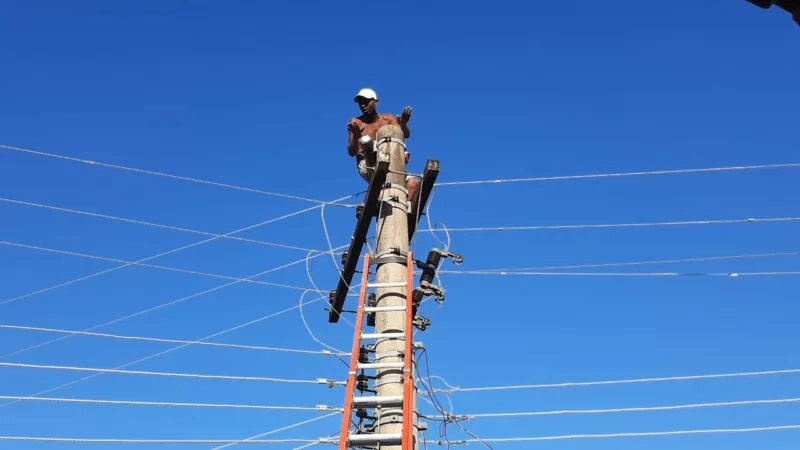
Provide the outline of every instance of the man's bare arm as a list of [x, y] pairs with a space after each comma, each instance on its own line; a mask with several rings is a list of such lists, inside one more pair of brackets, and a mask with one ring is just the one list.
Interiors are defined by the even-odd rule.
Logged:
[[404, 139], [408, 139], [411, 133], [408, 124], [412, 114], [412, 109], [410, 106], [406, 106], [401, 113], [397, 118], [398, 122], [400, 125], [402, 132], [403, 130]]
[[347, 148], [349, 156], [356, 156], [359, 152], [359, 145], [358, 141], [360, 137], [360, 128], [355, 122], [351, 121], [348, 124], [348, 139]]

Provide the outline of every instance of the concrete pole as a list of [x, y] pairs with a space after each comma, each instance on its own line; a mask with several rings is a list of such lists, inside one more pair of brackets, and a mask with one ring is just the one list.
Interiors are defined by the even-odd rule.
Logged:
[[[390, 159], [389, 173], [387, 177], [387, 187], [383, 188], [382, 195], [383, 203], [377, 226], [378, 239], [376, 252], [378, 256], [396, 249], [405, 257], [409, 249], [408, 228], [408, 194], [405, 188], [405, 162], [402, 129], [394, 125], [385, 125], [378, 130], [376, 143], [379, 152], [388, 154]], [[376, 283], [404, 283], [399, 287], [376, 288], [377, 306], [402, 306], [407, 302], [406, 294], [407, 268], [404, 264], [392, 262], [377, 266]], [[402, 369], [385, 369], [378, 372], [375, 384], [378, 396], [403, 396]], [[376, 362], [401, 362], [405, 343], [403, 338], [377, 341], [375, 357]], [[384, 408], [377, 411], [378, 433], [402, 433], [402, 408]], [[405, 313], [398, 311], [376, 313], [376, 333], [405, 332]], [[381, 446], [381, 450], [401, 450], [401, 445]], [[390, 137], [394, 140], [390, 142], [381, 142], [385, 137]], [[413, 401], [416, 407], [416, 389]], [[404, 355], [412, 359], [414, 355]], [[416, 449], [419, 445], [415, 445], [411, 448]]]

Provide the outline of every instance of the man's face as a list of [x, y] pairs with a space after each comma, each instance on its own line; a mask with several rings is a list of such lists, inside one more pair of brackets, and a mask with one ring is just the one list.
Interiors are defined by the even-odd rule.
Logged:
[[370, 114], [374, 113], [376, 106], [377, 101], [374, 99], [367, 99], [363, 97], [358, 97], [357, 101], [359, 108], [363, 114]]

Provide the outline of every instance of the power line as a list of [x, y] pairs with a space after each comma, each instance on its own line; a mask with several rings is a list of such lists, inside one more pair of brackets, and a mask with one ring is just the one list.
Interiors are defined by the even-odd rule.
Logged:
[[[206, 341], [225, 334], [283, 314], [290, 311], [297, 309], [298, 304], [280, 311], [246, 322], [206, 336], [197, 341]], [[117, 366], [112, 370], [119, 370], [163, 355], [168, 354], [186, 347], [191, 344], [183, 344], [158, 352], [149, 355]], [[31, 395], [37, 396], [51, 393], [60, 389], [80, 383], [104, 374], [99, 372], [50, 388], [36, 392]], [[308, 304], [323, 300], [323, 296], [305, 303]], [[1, 404], [0, 407], [5, 407], [15, 402]]]
[[436, 391], [448, 393], [463, 392], [496, 391], [506, 390], [555, 388], [587, 386], [613, 385], [643, 383], [658, 382], [695, 380], [759, 376], [793, 374], [800, 374], [800, 369], [788, 369], [784, 370], [780, 370], [715, 374], [682, 376], [664, 377], [629, 379], [600, 381], [578, 382], [570, 382], [547, 384], [537, 384], [479, 387], [466, 388], [458, 387], [454, 387], [447, 389], [440, 389]]
[[[221, 446], [215, 447], [210, 450], [219, 450], [257, 439], [286, 430], [291, 429], [340, 414], [340, 412], [336, 412], [324, 415], [293, 424], [269, 431], [255, 435], [234, 443], [225, 444]], [[310, 446], [314, 444], [306, 444]]]
[[130, 219], [116, 216], [73, 209], [60, 207], [38, 203], [18, 200], [2, 197], [0, 197], [0, 201], [8, 203], [27, 206], [85, 216], [99, 218], [131, 224], [142, 225], [162, 229], [200, 235], [251, 243], [272, 247], [306, 251], [312, 250], [319, 251], [314, 249], [251, 239], [244, 238], [192, 229], [183, 227], [179, 227], [134, 219]]
[[483, 269], [484, 272], [522, 271], [539, 270], [573, 269], [590, 268], [613, 267], [648, 265], [681, 263], [690, 262], [702, 262], [724, 260], [729, 260], [755, 258], [761, 258], [783, 256], [799, 256], [800, 252], [778, 252], [776, 253], [744, 254], [742, 255], [720, 256], [674, 259], [652, 260], [642, 261], [611, 263], [583, 264], [577, 265], [539, 266], [532, 267], [516, 268]]
[[[97, 272], [54, 285], [5, 300], [0, 302], [0, 306], [26, 298], [38, 295], [90, 279], [128, 267], [133, 264], [125, 264], [114, 267]], [[321, 207], [318, 205], [290, 213], [255, 224], [244, 227], [224, 234], [225, 235], [231, 235], [243, 232], [292, 217], [315, 209]], [[169, 250], [137, 260], [136, 263], [141, 263], [208, 243], [220, 239], [217, 237], [213, 237]], [[352, 195], [339, 198], [333, 201], [339, 201], [351, 197]]]
[[556, 276], [579, 277], [697, 277], [701, 276], [708, 277], [730, 277], [761, 276], [795, 276], [800, 275], [800, 271], [794, 271], [752, 272], [719, 272], [697, 273], [667, 272], [520, 272], [472, 271], [442, 270], [441, 274], [466, 275], [518, 276]]
[[230, 444], [234, 443], [241, 444], [292, 444], [315, 443], [334, 443], [334, 441], [325, 438], [317, 439], [278, 439], [266, 440], [262, 439], [247, 441], [246, 442], [227, 439], [123, 439], [101, 438], [70, 438], [48, 437], [16, 436], [0, 436], [0, 441], [45, 442], [77, 443], [88, 444], [94, 443], [117, 444]]
[[[448, 228], [448, 232], [489, 231], [520, 231], [543, 230], [586, 229], [626, 228], [643, 227], [676, 226], [701, 225], [736, 224], [745, 223], [765, 223], [788, 222], [800, 221], [800, 217], [779, 217], [775, 218], [757, 218], [735, 219], [707, 220], [676, 221], [631, 223], [597, 224], [526, 226], [483, 227]], [[429, 232], [433, 232], [438, 230], [428, 229], [418, 231]]]
[[[777, 404], [796, 403], [800, 402], [800, 398], [787, 398], [783, 399], [755, 400], [709, 403], [687, 404], [663, 406], [617, 408], [603, 409], [563, 410], [525, 412], [493, 413], [471, 414], [466, 414], [460, 417], [464, 419], [487, 418], [524, 417], [540, 416], [561, 415], [600, 414], [614, 413], [635, 412], [665, 411], [704, 408], [760, 405]], [[434, 419], [444, 419], [444, 417], [434, 416]]]
[[58, 159], [90, 165], [155, 176], [208, 185], [269, 196], [303, 201], [320, 204], [324, 204], [328, 202], [310, 198], [286, 194], [277, 193], [258, 189], [239, 186], [191, 177], [178, 175], [119, 165], [84, 159], [51, 153], [5, 145], [0, 145], [0, 148], [13, 151], [45, 157]]
[[[583, 434], [554, 436], [532, 437], [494, 438], [483, 439], [483, 441], [492, 442], [523, 442], [544, 441], [601, 438], [643, 437], [686, 435], [709, 434], [744, 433], [768, 431], [789, 430], [800, 430], [800, 425], [786, 425], [778, 426], [726, 429], [708, 429], [652, 432], [621, 433], [605, 434]], [[475, 443], [480, 442], [476, 439], [468, 439], [460, 443]], [[451, 445], [459, 442], [450, 442]]]
[[800, 163], [787, 163], [783, 164], [772, 164], [741, 166], [733, 166], [691, 169], [658, 170], [650, 171], [626, 172], [560, 176], [538, 177], [487, 180], [467, 181], [443, 182], [435, 184], [439, 186], [471, 185], [482, 184], [495, 184], [508, 183], [552, 181], [567, 180], [590, 179], [631, 177], [640, 176], [681, 174], [738, 171], [783, 168], [795, 168], [800, 167]]
[[[319, 379], [315, 380], [290, 379], [267, 377], [218, 375], [185, 373], [163, 372], [130, 370], [126, 370], [113, 368], [97, 368], [70, 366], [54, 365], [45, 365], [18, 363], [0, 362], [0, 367], [6, 367], [49, 370], [78, 371], [104, 374], [107, 373], [133, 375], [203, 379], [227, 380], [236, 381], [250, 381], [269, 382], [293, 384], [322, 384]], [[333, 382], [336, 384], [345, 384], [342, 382]], [[33, 397], [41, 394], [35, 394]]]
[[329, 411], [333, 410], [340, 412], [341, 408], [335, 408], [325, 405], [320, 405], [313, 407], [281, 406], [265, 405], [229, 404], [201, 403], [169, 402], [143, 401], [115, 400], [68, 398], [39, 397], [25, 396], [14, 396], [0, 395], [0, 399], [7, 400], [65, 403], [93, 404], [110, 405], [143, 406], [189, 407], [206, 408], [231, 409], [274, 410], [277, 411]]
[[114, 339], [140, 341], [166, 343], [184, 344], [226, 348], [293, 353], [320, 355], [326, 355], [349, 356], [349, 353], [336, 354], [326, 350], [311, 350], [288, 348], [250, 345], [222, 343], [160, 338], [122, 335], [112, 334], [48, 328], [13, 325], [4, 325], [0, 324], [0, 329], [4, 329], [45, 332], [84, 336], [110, 338]]
[[[133, 318], [177, 304], [238, 284], [241, 281], [233, 281], [206, 290], [197, 292], [148, 308], [121, 317], [87, 328], [81, 331], [88, 332]], [[68, 334], [51, 340], [21, 349], [4, 355], [0, 358], [6, 358], [17, 355], [61, 341], [70, 337]], [[270, 273], [304, 262], [306, 258], [266, 270], [245, 278], [252, 279]]]
[[211, 273], [171, 267], [144, 263], [94, 255], [50, 248], [25, 244], [10, 242], [0, 242], [0, 245], [2, 245], [63, 255], [103, 261], [127, 264], [160, 270], [169, 271], [212, 278], [229, 280], [243, 282], [252, 284], [284, 288], [305, 291], [313, 290], [309, 288], [278, 283], [268, 282]]

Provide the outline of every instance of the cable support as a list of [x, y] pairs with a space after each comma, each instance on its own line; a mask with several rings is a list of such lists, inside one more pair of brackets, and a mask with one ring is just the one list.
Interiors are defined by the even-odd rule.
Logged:
[[[130, 264], [125, 264], [117, 266], [64, 282], [8, 299], [0, 301], [0, 306], [2, 305], [48, 292], [80, 282], [98, 277], [131, 266]], [[290, 213], [258, 223], [234, 230], [223, 235], [233, 235], [293, 217], [320, 207], [321, 206], [317, 205]], [[182, 246], [171, 249], [148, 257], [142, 258], [136, 261], [138, 263], [149, 261], [161, 257], [179, 252], [211, 242], [220, 238], [212, 237], [206, 239]], [[352, 195], [339, 198], [333, 201], [338, 201], [355, 196]]]
[[[295, 305], [288, 308], [226, 329], [206, 336], [197, 340], [202, 341], [206, 341], [225, 334], [278, 316], [297, 309], [300, 305]], [[191, 344], [182, 344], [159, 352], [153, 353], [144, 357], [124, 363], [113, 368], [113, 370], [120, 370], [131, 366], [185, 348]], [[38, 396], [51, 393], [69, 386], [75, 385], [103, 375], [103, 372], [97, 372], [75, 380], [61, 384], [52, 388], [45, 389], [34, 393], [33, 396]], [[313, 303], [324, 299], [327, 297], [321, 296], [306, 303], [307, 304]], [[16, 402], [3, 403], [0, 407], [4, 407]], [[317, 380], [318, 383], [323, 380]]]
[[530, 437], [497, 438], [475, 439], [469, 439], [461, 441], [427, 441], [430, 443], [441, 445], [453, 445], [479, 443], [480, 441], [491, 442], [524, 442], [587, 439], [635, 437], [645, 437], [687, 435], [712, 434], [745, 433], [768, 431], [791, 430], [800, 430], [800, 425], [785, 425], [781, 426], [775, 426], [744, 428], [710, 429], [686, 430], [673, 431], [651, 432], [618, 433], [606, 434], [584, 434], [552, 436]]
[[116, 444], [282, 444], [335, 443], [334, 441], [326, 438], [312, 439], [274, 439], [268, 440], [262, 439], [246, 441], [240, 441], [228, 439], [124, 439], [102, 438], [74, 438], [52, 437], [12, 436], [0, 436], [0, 441], [39, 442], [50, 442], [91, 444], [93, 443]]
[[631, 266], [680, 263], [693, 262], [702, 262], [724, 260], [774, 257], [785, 256], [799, 256], [800, 252], [782, 252], [720, 256], [703, 257], [676, 259], [668, 259], [627, 262], [572, 265], [540, 266], [531, 267], [515, 268], [486, 269], [480, 270], [484, 272], [512, 272], [538, 270], [572, 269]]
[[445, 182], [437, 183], [437, 186], [445, 186], [510, 183], [554, 181], [567, 180], [592, 179], [663, 175], [719, 172], [740, 171], [765, 169], [788, 168], [795, 168], [800, 167], [800, 163], [786, 163], [782, 164], [767, 164], [757, 165], [733, 166], [689, 169], [660, 170], [648, 171], [591, 174], [559, 176], [516, 178], [506, 179], [463, 181]]
[[[128, 370], [109, 368], [95, 368], [57, 365], [45, 365], [18, 363], [0, 362], [0, 367], [6, 367], [51, 370], [78, 371], [87, 372], [150, 376], [204, 379], [269, 382], [293, 384], [322, 384], [317, 380], [287, 379], [281, 378], [246, 376], [238, 376], [183, 373]], [[344, 385], [344, 382], [335, 382], [335, 384]]]
[[[219, 450], [240, 444], [249, 442], [253, 440], [262, 438], [266, 436], [304, 425], [337, 415], [341, 414], [341, 410], [296, 423], [252, 436], [234, 443], [226, 444], [212, 448], [211, 450]], [[317, 444], [317, 443], [303, 445], [303, 449], [309, 446]]]
[[124, 223], [148, 226], [150, 227], [219, 238], [280, 248], [305, 251], [320, 251], [313, 249], [290, 245], [257, 240], [209, 232], [187, 228], [160, 224], [152, 222], [126, 218], [104, 214], [60, 207], [38, 203], [18, 200], [2, 197], [0, 197], [0, 201], [13, 204], [28, 206], [61, 212], [116, 221]]
[[[191, 270], [144, 263], [81, 253], [50, 248], [11, 242], [0, 242], [0, 245], [2, 245], [63, 255], [72, 256], [95, 260], [135, 265], [142, 267], [187, 274], [234, 281], [267, 286], [284, 288], [305, 291], [312, 291], [313, 289], [305, 287], [249, 279]], [[324, 293], [321, 291], [314, 291], [320, 293]]]
[[6, 400], [33, 401], [63, 403], [97, 404], [108, 405], [147, 406], [187, 407], [210, 408], [235, 409], [271, 410], [280, 411], [334, 411], [341, 412], [342, 408], [336, 408], [326, 405], [318, 405], [314, 407], [281, 406], [263, 405], [227, 404], [199, 403], [171, 402], [143, 401], [115, 400], [71, 398], [38, 397], [28, 396], [16, 396], [0, 395], [0, 399]]
[[469, 271], [443, 270], [439, 272], [443, 274], [462, 275], [483, 275], [506, 276], [558, 276], [581, 277], [702, 277], [731, 277], [762, 276], [795, 276], [800, 275], [800, 271], [794, 271], [752, 272], [719, 272], [697, 273], [667, 272], [509, 272], [481, 271]]
[[435, 389], [435, 391], [444, 393], [467, 392], [492, 391], [527, 389], [541, 389], [586, 386], [615, 385], [657, 382], [680, 381], [711, 379], [745, 377], [775, 375], [796, 374], [800, 374], [800, 369], [787, 369], [785, 370], [780, 370], [715, 374], [682, 376], [629, 379], [581, 382], [570, 382], [547, 384], [512, 385], [502, 386], [478, 387], [467, 388], [453, 387], [446, 389]]
[[166, 343], [183, 344], [227, 348], [266, 351], [319, 355], [348, 356], [351, 353], [341, 353], [337, 354], [327, 350], [312, 350], [288, 348], [263, 346], [197, 341], [161, 338], [121, 335], [105, 333], [90, 332], [26, 326], [14, 325], [6, 325], [0, 324], [0, 329], [5, 329], [54, 333], [94, 337], [110, 338], [114, 339]]
[[[800, 398], [786, 398], [782, 399], [754, 400], [724, 402], [708, 403], [687, 404], [663, 406], [639, 407], [600, 409], [570, 410], [563, 410], [524, 412], [468, 414], [457, 416], [454, 420], [468, 420], [480, 418], [530, 417], [535, 416], [566, 415], [597, 414], [635, 412], [666, 411], [703, 408], [761, 405], [797, 403], [800, 402]], [[448, 419], [445, 416], [432, 416], [433, 419], [441, 420]]]
[[[85, 164], [93, 166], [102, 167], [167, 178], [225, 188], [244, 192], [255, 193], [268, 196], [297, 200], [320, 204], [331, 203], [320, 200], [304, 197], [267, 191], [197, 178], [166, 173], [102, 162], [28, 149], [0, 144], [0, 148], [12, 151]], [[351, 206], [349, 205], [337, 205], [340, 206]]]
[[[641, 227], [705, 225], [752, 223], [766, 223], [789, 222], [800, 221], [800, 217], [777, 217], [775, 218], [756, 218], [734, 219], [708, 220], [674, 221], [633, 223], [596, 224], [525, 226], [487, 227], [448, 228], [448, 232], [494, 231], [522, 231], [545, 230], [582, 229], [628, 228]], [[425, 232], [433, 232], [438, 230], [430, 229], [418, 230]]]

